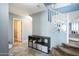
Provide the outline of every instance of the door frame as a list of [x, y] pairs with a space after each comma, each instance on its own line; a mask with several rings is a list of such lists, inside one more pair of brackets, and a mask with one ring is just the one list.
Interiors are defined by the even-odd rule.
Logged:
[[13, 18], [12, 24], [13, 28], [12, 26], [13, 37], [12, 35], [13, 38], [12, 41], [12, 45], [14, 45], [14, 21], [21, 21], [21, 43], [22, 41], [22, 20], [17, 18]]

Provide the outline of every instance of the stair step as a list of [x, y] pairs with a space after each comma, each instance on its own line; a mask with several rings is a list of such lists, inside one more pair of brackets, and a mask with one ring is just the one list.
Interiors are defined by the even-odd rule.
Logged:
[[56, 56], [69, 56], [69, 55], [63, 52], [58, 48], [56, 49], [55, 50]]
[[68, 54], [66, 54], [63, 52], [58, 48], [54, 48], [51, 52], [52, 55], [57, 56], [68, 56]]
[[70, 45], [71, 44], [74, 44], [78, 46], [79, 46], [79, 41], [73, 40], [69, 40]]
[[61, 56], [61, 54], [55, 47], [52, 52], [53, 55], [56, 56]]
[[72, 44], [67, 44], [63, 43], [64, 47], [75, 48], [75, 49], [79, 49], [79, 46]]
[[79, 56], [79, 53], [67, 48], [61, 47], [59, 47], [60, 50], [69, 55], [74, 56]]

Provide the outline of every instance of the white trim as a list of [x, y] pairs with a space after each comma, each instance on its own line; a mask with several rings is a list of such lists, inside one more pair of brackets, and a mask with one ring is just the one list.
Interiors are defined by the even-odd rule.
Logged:
[[[13, 41], [12, 45], [14, 45], [14, 29], [13, 31], [14, 27], [14, 21], [19, 19], [17, 18], [13, 18], [13, 24], [12, 22], [13, 28], [12, 27], [13, 33]], [[21, 20], [20, 18], [19, 20]], [[21, 38], [21, 40], [22, 40], [22, 39]]]
[[0, 53], [1, 54], [10, 54], [8, 53]]
[[69, 40], [78, 41], [79, 41], [79, 39], [75, 38], [69, 38]]
[[69, 43], [69, 14], [67, 14], [67, 43]]
[[0, 53], [0, 56], [8, 56], [10, 54], [8, 53]]
[[13, 31], [14, 27], [14, 19], [13, 17], [12, 27], [13, 37], [12, 35], [13, 39], [11, 40], [13, 40], [12, 45], [14, 44], [14, 29]]

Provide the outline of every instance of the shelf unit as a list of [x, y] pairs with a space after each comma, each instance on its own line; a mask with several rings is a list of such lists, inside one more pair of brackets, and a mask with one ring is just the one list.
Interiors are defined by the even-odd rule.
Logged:
[[33, 35], [32, 36], [28, 36], [28, 47], [30, 47], [41, 51], [47, 53], [49, 53], [50, 49], [50, 37], [43, 36], [39, 36]]

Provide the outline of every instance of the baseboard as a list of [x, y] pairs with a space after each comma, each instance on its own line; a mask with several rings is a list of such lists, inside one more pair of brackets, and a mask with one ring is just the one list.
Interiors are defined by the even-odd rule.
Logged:
[[0, 56], [9, 56], [9, 53], [0, 53]]

